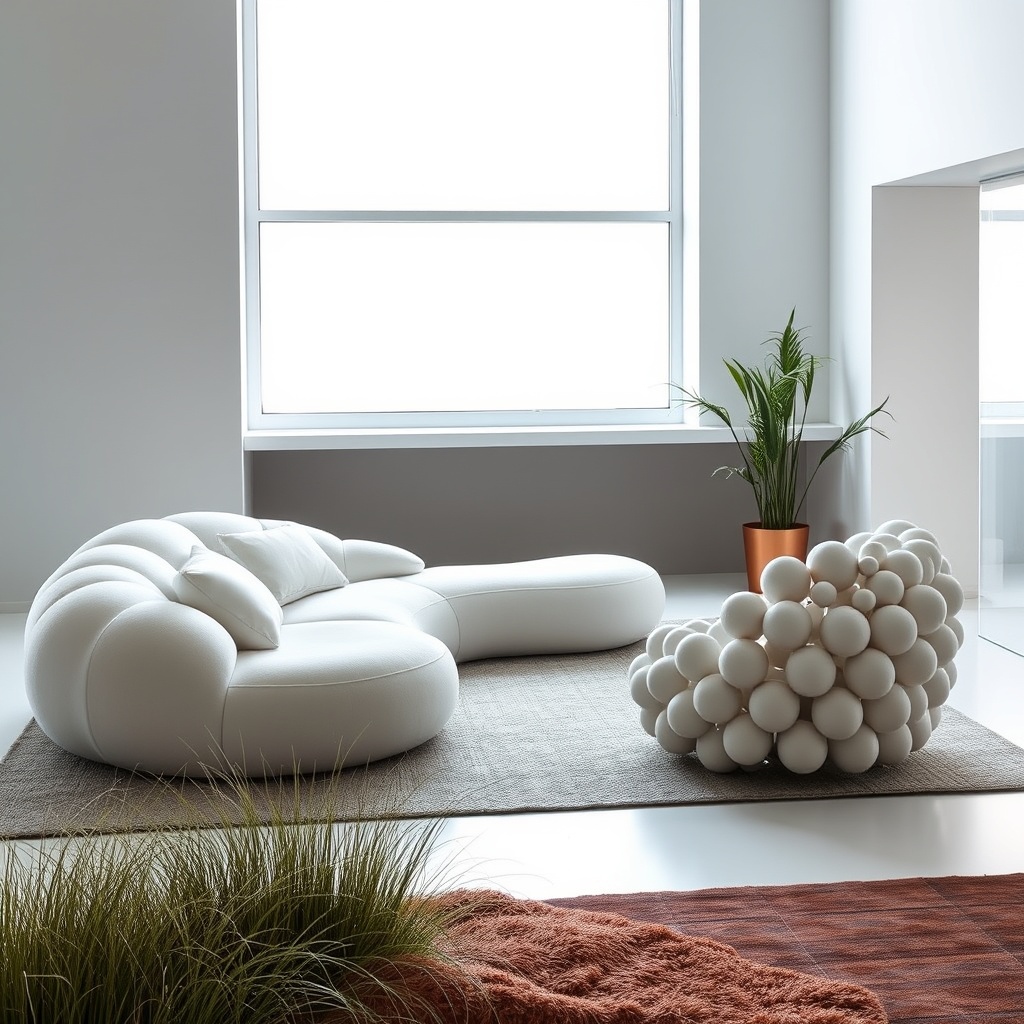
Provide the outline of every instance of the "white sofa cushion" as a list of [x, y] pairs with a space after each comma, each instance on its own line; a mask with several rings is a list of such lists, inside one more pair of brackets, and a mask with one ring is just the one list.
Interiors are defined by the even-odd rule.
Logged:
[[228, 555], [246, 568], [267, 586], [281, 606], [313, 593], [345, 586], [348, 582], [347, 577], [303, 527], [296, 524], [287, 524], [264, 530], [241, 533], [219, 535], [219, 540]]
[[197, 545], [191, 556], [174, 578], [172, 585], [179, 602], [199, 610], [210, 616], [226, 629], [240, 650], [273, 650], [279, 646], [283, 613], [280, 605], [266, 585], [247, 569], [231, 559]]

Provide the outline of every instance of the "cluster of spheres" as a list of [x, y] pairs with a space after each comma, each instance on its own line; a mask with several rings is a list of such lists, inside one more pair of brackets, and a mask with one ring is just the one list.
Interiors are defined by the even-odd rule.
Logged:
[[896, 765], [925, 745], [941, 720], [942, 708], [957, 677], [954, 658], [963, 642], [963, 629], [956, 617], [963, 604], [963, 591], [931, 532], [895, 519], [870, 532], [816, 545], [804, 561], [790, 556], [777, 557], [765, 567], [760, 580], [762, 593], [740, 592], [726, 598], [718, 619], [659, 625], [628, 670], [631, 697], [641, 709], [641, 726], [672, 754], [694, 754], [706, 768], [717, 773], [755, 767], [771, 759], [798, 774], [813, 773], [829, 762], [845, 773], [860, 773], [878, 765]]

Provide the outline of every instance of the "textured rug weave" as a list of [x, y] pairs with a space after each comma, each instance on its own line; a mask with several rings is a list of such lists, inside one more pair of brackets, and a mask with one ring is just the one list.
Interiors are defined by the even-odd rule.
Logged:
[[[777, 765], [725, 775], [710, 774], [694, 757], [671, 756], [640, 728], [639, 712], [630, 697], [624, 672], [642, 644], [595, 654], [498, 659], [461, 665], [461, 705], [442, 735], [403, 755], [343, 773], [343, 784], [336, 787], [337, 820], [361, 816], [425, 817], [574, 809], [897, 794], [1015, 790], [1024, 788], [1024, 751], [950, 708], [926, 747], [895, 768], [878, 767], [858, 776], [827, 768], [810, 776], [796, 776]], [[49, 741], [33, 722], [0, 764], [0, 837], [34, 837], [101, 828], [110, 831], [173, 827], [182, 822], [182, 806], [172, 786], [67, 754]], [[315, 777], [281, 785], [286, 802], [321, 782]], [[211, 788], [185, 783], [191, 798], [202, 798]], [[269, 785], [267, 800], [276, 800], [276, 783]]]
[[610, 913], [668, 926], [689, 935], [710, 937], [735, 948], [740, 956], [771, 965], [865, 987], [879, 997], [892, 1024], [1023, 1024], [1024, 1008], [1024, 874], [994, 876], [925, 878], [580, 897], [548, 901], [562, 908]]

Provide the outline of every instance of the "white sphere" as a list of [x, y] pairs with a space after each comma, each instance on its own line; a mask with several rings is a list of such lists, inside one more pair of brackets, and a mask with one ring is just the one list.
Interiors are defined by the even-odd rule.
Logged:
[[904, 519], [892, 519], [885, 522], [878, 527], [875, 532], [876, 535], [880, 534], [893, 536], [895, 539], [899, 539], [899, 535], [905, 532], [916, 528], [916, 524]]
[[872, 541], [881, 544], [885, 549], [887, 553], [897, 549], [901, 547], [901, 543], [897, 535], [884, 529], [879, 528], [872, 536]]
[[881, 563], [888, 553], [888, 548], [878, 540], [872, 538], [863, 544], [859, 550], [858, 555], [859, 562], [865, 559], [873, 559], [877, 563]]
[[866, 725], [861, 725], [852, 736], [844, 740], [830, 740], [828, 744], [829, 759], [843, 772], [854, 774], [865, 772], [875, 764], [879, 753], [879, 742], [876, 733]]
[[919, 718], [927, 712], [928, 708], [928, 698], [922, 686], [916, 686], [902, 687], [911, 703], [911, 711], [907, 721], [913, 721]]
[[880, 563], [878, 558], [872, 555], [862, 555], [858, 561], [858, 567], [860, 572], [865, 578], [869, 578], [879, 571], [880, 567]]
[[652, 695], [647, 685], [647, 678], [651, 666], [642, 666], [633, 673], [629, 680], [630, 693], [633, 700], [639, 707], [658, 713], [664, 706], [664, 702], [659, 701], [656, 697]]
[[892, 660], [896, 671], [896, 679], [901, 685], [910, 686], [923, 684], [933, 676], [938, 666], [935, 649], [923, 639], [917, 638], [910, 649], [902, 654], [894, 656]]
[[952, 661], [942, 666], [941, 666], [946, 673], [950, 680], [950, 687], [951, 689], [955, 687], [957, 679], [957, 665]]
[[908, 541], [920, 539], [927, 541], [938, 547], [938, 541], [935, 535], [928, 530], [918, 527], [911, 527], [896, 534], [905, 547]]
[[779, 556], [768, 563], [762, 572], [760, 579], [760, 586], [766, 600], [770, 603], [786, 600], [801, 602], [808, 596], [812, 580], [806, 564], [795, 556]]
[[792, 653], [786, 664], [786, 675], [789, 686], [797, 695], [811, 698], [820, 696], [831, 690], [836, 678], [836, 665], [831, 655], [822, 647], [812, 645], [800, 649]]
[[843, 544], [856, 555], [860, 552], [861, 546], [871, 540], [872, 534], [870, 531], [863, 531], [850, 536]]
[[871, 626], [868, 619], [853, 607], [837, 606], [828, 611], [819, 628], [819, 634], [822, 645], [832, 654], [838, 657], [851, 657], [861, 652], [868, 644], [871, 634]]
[[694, 688], [681, 692], [674, 696], [669, 702], [666, 709], [667, 723], [677, 735], [695, 740], [709, 730], [712, 726], [710, 722], [701, 717], [694, 707]]
[[814, 546], [808, 554], [806, 561], [813, 582], [825, 581], [834, 585], [837, 591], [846, 589], [855, 583], [858, 575], [858, 558], [846, 545], [838, 541], [825, 541]]
[[652, 737], [656, 738], [656, 725], [658, 717], [662, 712], [644, 708], [640, 710], [640, 720], [643, 730]]
[[940, 592], [933, 587], [925, 584], [908, 587], [899, 603], [914, 616], [919, 634], [924, 635], [934, 632], [945, 621], [947, 613], [945, 600]]
[[647, 670], [646, 685], [651, 695], [664, 706], [677, 694], [687, 688], [690, 681], [679, 672], [673, 655], [667, 655], [655, 661]]
[[662, 748], [670, 753], [683, 755], [693, 752], [696, 748], [696, 740], [678, 735], [671, 727], [667, 715], [667, 710], [658, 715], [655, 725], [655, 737]]
[[646, 642], [646, 652], [652, 662], [663, 656], [664, 652], [663, 646], [664, 640], [677, 626], [669, 623], [662, 623], [653, 630], [649, 635]]
[[898, 604], [904, 595], [905, 587], [902, 578], [892, 571], [883, 567], [865, 582], [865, 587], [871, 591], [875, 596], [877, 606]]
[[684, 624], [693, 631], [701, 633], [707, 633], [713, 621], [706, 619], [693, 619], [688, 621]]
[[631, 679], [636, 670], [642, 667], [648, 667], [654, 662], [644, 651], [635, 657], [630, 664], [626, 673], [627, 679]]
[[728, 756], [742, 766], [756, 765], [765, 760], [771, 751], [774, 741], [773, 735], [757, 726], [748, 714], [741, 714], [728, 723], [722, 731], [724, 750]]
[[838, 591], [834, 584], [826, 580], [820, 580], [812, 585], [809, 592], [810, 599], [815, 606], [822, 608], [826, 608], [835, 602], [837, 597]]
[[814, 699], [812, 706], [812, 721], [816, 729], [829, 740], [847, 739], [854, 735], [863, 722], [863, 714], [861, 702], [851, 691], [840, 687], [835, 687], [827, 693]]
[[672, 656], [683, 638], [688, 635], [692, 635], [695, 632], [686, 625], [678, 625], [665, 635], [662, 642], [662, 655]]
[[735, 639], [723, 647], [718, 661], [719, 671], [727, 682], [738, 689], [751, 689], [765, 679], [769, 668], [768, 655], [760, 644], [753, 640]]
[[676, 649], [675, 655], [676, 665], [681, 674], [690, 680], [696, 681], [718, 670], [718, 658], [722, 648], [717, 641], [705, 633], [695, 633], [684, 638]]
[[791, 601], [781, 601], [768, 606], [763, 618], [763, 635], [767, 642], [784, 650], [792, 651], [806, 644], [811, 634], [813, 626], [811, 616], [806, 607], [799, 603]]
[[784, 668], [792, 652], [790, 650], [781, 648], [767, 642], [763, 645], [769, 660], [769, 678], [773, 670], [778, 669], [780, 670]]
[[933, 730], [930, 715], [926, 712], [920, 718], [913, 720], [908, 724], [912, 739], [912, 752], [916, 751], [924, 747], [930, 738]]
[[902, 763], [911, 754], [913, 747], [913, 739], [909, 726], [905, 724], [895, 730], [878, 735], [879, 751], [877, 764], [892, 766]]
[[724, 647], [729, 642], [733, 639], [733, 638], [726, 629], [720, 618], [713, 623], [709, 627], [706, 635], [713, 638], [719, 643], [720, 647]]
[[935, 574], [941, 570], [942, 555], [937, 545], [929, 540], [922, 538], [918, 539], [910, 539], [903, 541], [904, 549], [914, 554], [921, 562], [924, 574], [922, 583], [930, 584]]
[[964, 593], [960, 583], [952, 575], [940, 571], [933, 579], [931, 585], [940, 592], [947, 602], [947, 615], [954, 616], [958, 614], [963, 607]]
[[732, 760], [725, 751], [723, 743], [722, 730], [718, 729], [711, 729], [697, 740], [696, 753], [702, 765], [709, 770], [718, 773], [726, 773], [734, 771], [739, 767], [738, 763]]
[[909, 611], [898, 605], [893, 604], [878, 608], [873, 612], [870, 621], [870, 645], [892, 656], [904, 653], [912, 647], [918, 635], [916, 621]]
[[937, 708], [945, 703], [948, 698], [951, 689], [948, 675], [944, 669], [938, 668], [932, 677], [923, 684], [923, 689], [928, 699], [928, 706], [929, 710]]
[[906, 589], [923, 583], [924, 571], [921, 561], [913, 552], [902, 549], [890, 551], [884, 562], [884, 569], [897, 575], [902, 581]]
[[945, 666], [951, 662], [959, 650], [959, 644], [956, 635], [952, 629], [944, 623], [937, 630], [924, 636], [923, 640], [934, 649], [938, 665]]
[[851, 598], [851, 606], [864, 615], [868, 615], [874, 608], [876, 604], [876, 597], [872, 590], [862, 587], [855, 590]]
[[846, 686], [856, 695], [865, 700], [877, 700], [889, 692], [897, 678], [896, 668], [889, 656], [874, 648], [867, 648], [858, 654], [846, 660], [843, 671]]
[[943, 709], [941, 705], [931, 708], [930, 708], [928, 713], [931, 723], [933, 732], [941, 723], [943, 715]]
[[791, 727], [799, 719], [800, 709], [800, 698], [784, 681], [772, 679], [759, 686], [751, 693], [747, 704], [749, 715], [754, 724], [770, 733], [780, 733]]
[[945, 623], [953, 632], [957, 640], [958, 649], [963, 646], [965, 635], [964, 629], [962, 624], [958, 619], [953, 616], [947, 616]]
[[767, 606], [767, 602], [762, 595], [749, 592], [739, 592], [727, 597], [721, 607], [720, 620], [725, 630], [731, 638], [742, 638], [756, 640], [762, 636], [762, 624]]
[[906, 690], [900, 686], [893, 686], [880, 698], [862, 701], [864, 722], [877, 733], [886, 733], [894, 731], [907, 724], [911, 716], [911, 702]]
[[828, 753], [828, 741], [814, 727], [809, 721], [800, 720], [776, 738], [776, 751], [780, 761], [788, 770], [797, 774], [810, 774], [821, 768], [825, 761]]
[[729, 721], [739, 713], [742, 705], [742, 696], [739, 690], [728, 684], [720, 673], [712, 673], [700, 680], [693, 691], [693, 707], [702, 719], [710, 723], [723, 724]]

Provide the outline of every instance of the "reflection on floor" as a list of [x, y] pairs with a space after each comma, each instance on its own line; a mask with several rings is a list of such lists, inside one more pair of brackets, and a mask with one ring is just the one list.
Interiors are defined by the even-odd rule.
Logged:
[[[446, 821], [439, 855], [458, 884], [495, 886], [522, 897], [536, 898], [601, 893], [953, 874], [987, 874], [1024, 871], [1024, 793], [866, 798], [455, 818]], [[1024, 658], [978, 636], [978, 601], [969, 601], [961, 615], [967, 638], [957, 660], [959, 678], [948, 704], [1024, 747]], [[0, 750], [6, 750], [30, 717], [22, 683], [21, 633], [25, 616], [0, 615]], [[669, 576], [667, 618], [714, 616], [726, 595], [745, 587], [742, 576]]]

